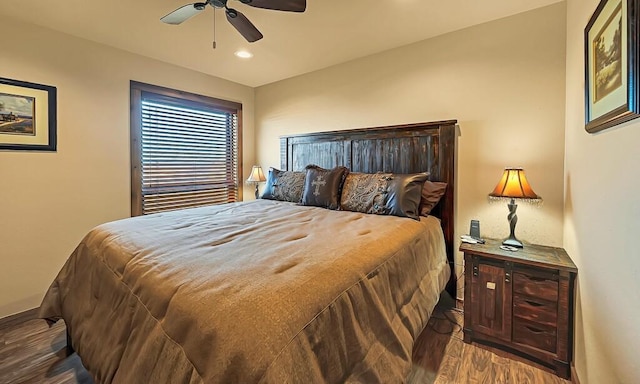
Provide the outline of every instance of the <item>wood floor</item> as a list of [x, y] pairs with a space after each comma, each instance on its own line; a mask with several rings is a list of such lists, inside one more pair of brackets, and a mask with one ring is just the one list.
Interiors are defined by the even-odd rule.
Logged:
[[[519, 361], [513, 360], [505, 353], [498, 351], [493, 352], [477, 346], [464, 343], [461, 328], [463, 315], [441, 299], [427, 327], [420, 337], [414, 349], [414, 364], [408, 383], [414, 384], [435, 383], [515, 383], [519, 384], [536, 383], [563, 384], [570, 383], [550, 373]], [[80, 359], [75, 353], [68, 357], [64, 354], [66, 344], [64, 322], [59, 322], [49, 329], [44, 320], [31, 320], [0, 329], [0, 384], [19, 383], [53, 383], [60, 384], [93, 383], [91, 377], [84, 368]]]

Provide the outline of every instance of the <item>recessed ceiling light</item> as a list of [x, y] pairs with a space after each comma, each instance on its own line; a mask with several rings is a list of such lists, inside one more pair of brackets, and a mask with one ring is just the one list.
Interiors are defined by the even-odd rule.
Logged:
[[235, 52], [235, 55], [238, 57], [246, 59], [253, 57], [253, 54], [247, 51], [243, 50], [240, 50]]

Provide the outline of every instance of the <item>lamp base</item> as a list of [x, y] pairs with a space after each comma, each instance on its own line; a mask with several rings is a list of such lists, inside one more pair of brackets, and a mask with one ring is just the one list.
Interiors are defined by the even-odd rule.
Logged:
[[519, 248], [523, 248], [523, 243], [514, 237], [510, 237], [510, 238], [504, 240], [502, 244], [505, 245], [514, 247]]
[[503, 245], [511, 246], [518, 248], [523, 248], [522, 242], [517, 239], [515, 235], [515, 227], [518, 219], [516, 213], [517, 205], [513, 197], [508, 205], [509, 211], [508, 219], [510, 226], [510, 234], [508, 238], [503, 241]]

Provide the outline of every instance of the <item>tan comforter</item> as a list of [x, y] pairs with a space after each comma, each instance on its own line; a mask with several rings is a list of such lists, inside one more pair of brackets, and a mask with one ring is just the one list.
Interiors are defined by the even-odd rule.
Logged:
[[52, 320], [65, 319], [75, 348], [84, 364], [98, 382], [135, 383], [239, 383], [402, 382], [409, 373], [413, 343], [425, 325], [449, 276], [442, 233], [437, 218], [423, 218], [418, 222], [411, 219], [343, 212], [263, 200], [208, 207], [127, 219], [98, 226], [87, 235], [67, 261], [44, 298], [39, 315]]

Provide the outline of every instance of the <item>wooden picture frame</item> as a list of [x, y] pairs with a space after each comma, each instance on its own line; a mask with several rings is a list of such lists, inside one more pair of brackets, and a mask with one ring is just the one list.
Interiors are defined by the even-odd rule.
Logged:
[[640, 100], [639, 64], [640, 0], [601, 0], [585, 29], [585, 128], [587, 132], [594, 133], [636, 118], [640, 117], [639, 98]]
[[57, 117], [56, 109], [57, 99], [57, 91], [55, 87], [4, 78], [0, 78], [0, 150], [56, 151], [57, 141], [56, 129]]

